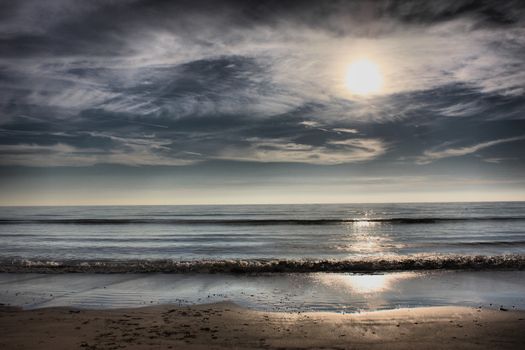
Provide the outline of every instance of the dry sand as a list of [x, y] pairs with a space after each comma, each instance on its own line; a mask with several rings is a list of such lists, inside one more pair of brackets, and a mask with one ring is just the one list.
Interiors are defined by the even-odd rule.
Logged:
[[275, 349], [523, 349], [525, 345], [525, 312], [489, 310], [460, 307], [436, 307], [385, 311], [346, 315], [331, 313], [276, 313], [247, 310], [230, 303], [221, 303], [188, 307], [160, 306], [130, 309], [108, 310], [78, 310], [67, 308], [54, 308], [23, 311], [16, 308], [0, 307], [0, 349], [54, 349], [250, 349], [254, 348]]

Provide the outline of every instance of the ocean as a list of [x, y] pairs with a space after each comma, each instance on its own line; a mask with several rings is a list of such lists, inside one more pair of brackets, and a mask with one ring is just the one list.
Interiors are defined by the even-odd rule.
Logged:
[[525, 202], [500, 203], [376, 204], [197, 206], [21, 207], [0, 207], [0, 273], [0, 303], [31, 309], [58, 306], [89, 308], [113, 308], [163, 304], [187, 305], [227, 301], [255, 309], [279, 311], [323, 311], [350, 312], [408, 307], [454, 305], [525, 309]]
[[525, 265], [525, 202], [489, 202], [483, 203], [335, 204], [288, 205], [124, 206], [34, 207], [0, 207], [0, 272], [298, 272], [361, 272], [450, 269], [523, 269]]

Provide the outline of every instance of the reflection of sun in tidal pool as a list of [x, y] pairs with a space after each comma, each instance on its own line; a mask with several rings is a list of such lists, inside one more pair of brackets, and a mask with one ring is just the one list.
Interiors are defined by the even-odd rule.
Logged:
[[325, 285], [342, 289], [340, 290], [361, 294], [379, 293], [388, 291], [396, 286], [399, 282], [417, 277], [419, 274], [412, 272], [401, 272], [397, 273], [377, 274], [316, 274], [316, 278], [318, 282]]

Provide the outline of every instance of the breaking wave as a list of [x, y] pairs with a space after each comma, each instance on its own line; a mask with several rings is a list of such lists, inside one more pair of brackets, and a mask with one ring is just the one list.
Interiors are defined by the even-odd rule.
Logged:
[[240, 259], [226, 260], [192, 260], [188, 261], [170, 260], [110, 260], [88, 261], [73, 260], [55, 261], [15, 258], [0, 260], [0, 272], [67, 273], [71, 272], [82, 273], [234, 273], [294, 273], [321, 272], [376, 272], [426, 270], [476, 270], [499, 269], [514, 269], [521, 270], [525, 268], [525, 255], [473, 256], [451, 255], [410, 256], [368, 257], [342, 260], [276, 259], [264, 259], [244, 260]]

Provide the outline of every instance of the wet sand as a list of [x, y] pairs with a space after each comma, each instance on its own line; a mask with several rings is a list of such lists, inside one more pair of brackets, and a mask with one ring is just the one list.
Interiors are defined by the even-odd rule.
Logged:
[[265, 312], [242, 308], [233, 303], [221, 303], [190, 306], [173, 306], [167, 305], [128, 309], [85, 310], [68, 308], [50, 308], [27, 310], [5, 306], [0, 307], [0, 349], [6, 349], [196, 349], [450, 349], [521, 349], [525, 343], [525, 311], [500, 310], [462, 307], [433, 307], [359, 313], [358, 314]]
[[354, 312], [416, 307], [444, 306], [497, 307], [525, 310], [525, 271], [444, 271], [422, 272], [407, 271], [403, 272], [376, 274], [324, 273], [292, 274], [121, 274], [0, 274], [0, 303], [30, 309], [57, 307], [68, 307], [88, 309], [101, 309], [130, 308], [170, 304], [179, 306], [229, 301], [241, 306], [262, 311], [297, 312]]

